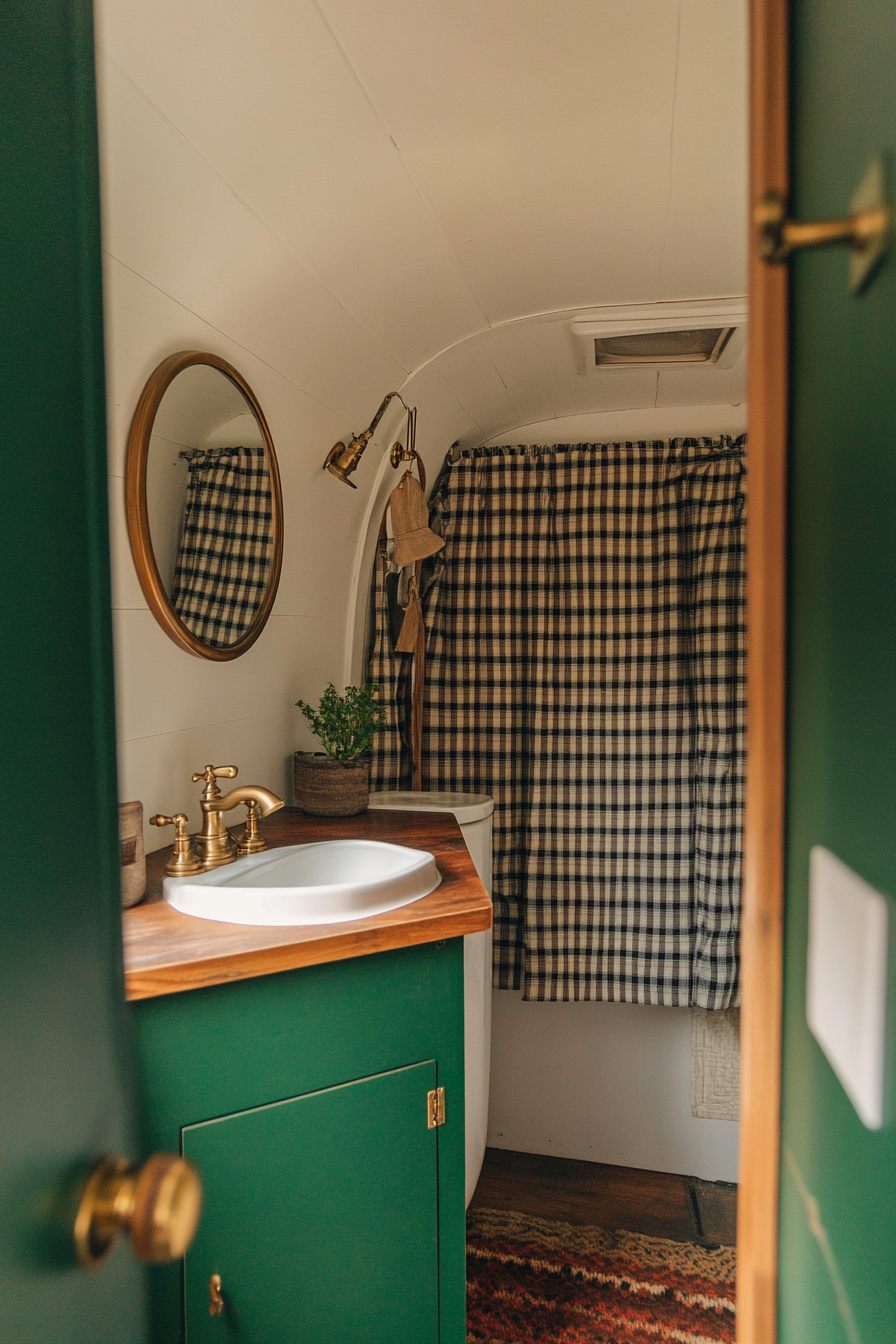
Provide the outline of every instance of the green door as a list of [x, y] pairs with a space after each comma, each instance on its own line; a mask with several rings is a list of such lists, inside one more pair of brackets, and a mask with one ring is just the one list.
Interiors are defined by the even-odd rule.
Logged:
[[[202, 1170], [206, 1198], [201, 1228], [185, 1262], [186, 1337], [190, 1344], [236, 1340], [250, 1344], [435, 1344], [438, 1338], [437, 1129], [427, 1128], [427, 1092], [436, 1087], [436, 1065], [430, 1061], [184, 1128], [182, 1152]], [[220, 1274], [224, 1314], [209, 1316], [209, 1280]]]
[[88, 0], [3, 0], [0, 10], [0, 434], [0, 817], [0, 1193], [0, 1336], [5, 1344], [136, 1344], [143, 1338], [143, 1274], [123, 1245], [103, 1267], [89, 1274], [74, 1263], [72, 1190], [86, 1164], [103, 1152], [134, 1156], [122, 985], [113, 689], [111, 653], [99, 216], [91, 7]]
[[[847, 259], [842, 250], [805, 252], [792, 259], [789, 772], [780, 1256], [780, 1337], [784, 1344], [889, 1344], [896, 1338], [896, 1156], [893, 901], [896, 891], [896, 260], [892, 256], [862, 296], [847, 294]], [[792, 7], [792, 215], [801, 220], [843, 215], [871, 157], [883, 153], [896, 166], [896, 7], [891, 0], [794, 0]], [[890, 912], [889, 1009], [883, 1127], [866, 1128], [807, 1024], [806, 989], [810, 849], [822, 845], [886, 898]]]

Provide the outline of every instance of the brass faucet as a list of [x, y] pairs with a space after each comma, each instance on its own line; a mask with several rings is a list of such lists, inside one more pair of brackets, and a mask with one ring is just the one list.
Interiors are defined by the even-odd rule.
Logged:
[[256, 852], [267, 847], [265, 841], [258, 836], [255, 824], [258, 815], [266, 816], [283, 807], [285, 802], [261, 786], [251, 785], [237, 787], [222, 797], [216, 778], [235, 778], [239, 770], [234, 766], [217, 767], [208, 764], [202, 772], [191, 775], [193, 782], [205, 781], [206, 786], [201, 797], [203, 825], [199, 833], [193, 837], [193, 843], [204, 872], [231, 862], [237, 857], [237, 844], [224, 825], [222, 814], [241, 804], [245, 804], [250, 812], [246, 839], [251, 838], [251, 849], [246, 848], [242, 852]]

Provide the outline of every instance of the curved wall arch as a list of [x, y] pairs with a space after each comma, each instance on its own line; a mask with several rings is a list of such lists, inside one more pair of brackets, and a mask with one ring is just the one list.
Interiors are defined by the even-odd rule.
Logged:
[[[697, 402], [742, 401], [734, 370], [712, 392], [654, 376], [580, 378], [568, 334], [571, 319], [610, 306], [735, 296], [744, 292], [745, 0], [563, 0], [551, 6], [457, 0], [422, 7], [417, 0], [234, 0], [223, 7], [200, 0], [96, 0], [103, 204], [111, 517], [121, 791], [154, 811], [197, 810], [188, 774], [214, 758], [288, 793], [290, 753], [311, 744], [293, 704], [346, 675], [360, 542], [383, 487], [376, 461], [401, 418], [387, 419], [348, 490], [320, 469], [329, 446], [364, 428], [387, 390], [399, 389], [419, 405], [419, 445], [432, 475], [451, 442], [477, 443], [537, 421]], [[123, 455], [131, 413], [146, 377], [165, 355], [184, 348], [213, 349], [245, 373], [265, 409], [281, 463], [286, 527], [283, 578], [269, 626], [253, 651], [228, 666], [209, 668], [173, 647], [147, 611], [131, 564], [122, 504]]]

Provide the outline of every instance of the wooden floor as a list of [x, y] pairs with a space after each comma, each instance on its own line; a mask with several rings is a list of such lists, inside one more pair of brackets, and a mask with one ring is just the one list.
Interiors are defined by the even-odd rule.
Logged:
[[703, 1181], [696, 1178], [490, 1148], [486, 1152], [483, 1170], [470, 1207], [504, 1209], [581, 1225], [595, 1225], [612, 1230], [625, 1230], [678, 1241], [692, 1241], [705, 1246], [736, 1245], [736, 1186]]

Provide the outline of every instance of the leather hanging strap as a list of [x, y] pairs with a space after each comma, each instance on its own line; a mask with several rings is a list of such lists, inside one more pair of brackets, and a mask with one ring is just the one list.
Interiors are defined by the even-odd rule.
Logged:
[[[410, 732], [409, 736], [412, 772], [412, 787], [416, 792], [423, 788], [422, 753], [423, 717], [424, 704], [426, 636], [420, 593], [420, 585], [423, 559], [416, 559], [409, 587], [409, 600], [396, 648], [398, 652], [412, 654], [411, 672], [413, 683]], [[426, 483], [425, 470], [422, 461], [414, 452], [421, 488], [425, 493]], [[383, 539], [388, 535], [386, 523], [389, 507], [388, 502], [381, 523], [379, 535]]]
[[[422, 750], [425, 681], [426, 634], [419, 589], [423, 562], [419, 559], [415, 564], [412, 586], [412, 600], [415, 604], [417, 615], [414, 629], [415, 639], [413, 666], [413, 690], [411, 728], [412, 784], [415, 792], [423, 789]], [[426, 475], [423, 461], [413, 450], [421, 488], [425, 497], [426, 487]]]
[[426, 640], [426, 634], [419, 594], [419, 586], [422, 561], [416, 561], [413, 583], [414, 598], [418, 615], [415, 632], [416, 636], [413, 660], [413, 688], [411, 730], [412, 779], [414, 791], [421, 791], [423, 786], [422, 751]]

